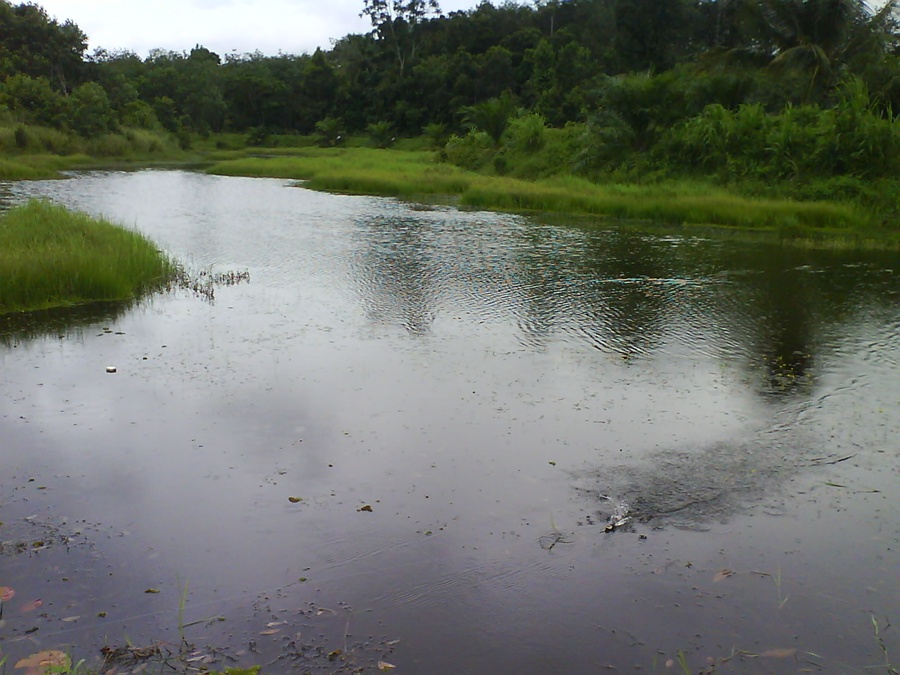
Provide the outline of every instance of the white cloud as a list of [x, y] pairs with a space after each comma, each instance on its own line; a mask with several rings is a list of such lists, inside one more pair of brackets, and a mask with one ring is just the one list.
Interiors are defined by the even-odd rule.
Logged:
[[[90, 51], [99, 46], [110, 50], [127, 49], [142, 55], [155, 48], [187, 52], [198, 43], [223, 56], [231, 52], [244, 53], [258, 50], [266, 54], [313, 52], [317, 47], [328, 48], [331, 40], [352, 33], [366, 33], [371, 27], [368, 20], [359, 16], [363, 0], [188, 0], [37, 0], [49, 13], [60, 21], [71, 19], [88, 35]], [[477, 0], [446, 0], [441, 3], [445, 12], [475, 7]]]

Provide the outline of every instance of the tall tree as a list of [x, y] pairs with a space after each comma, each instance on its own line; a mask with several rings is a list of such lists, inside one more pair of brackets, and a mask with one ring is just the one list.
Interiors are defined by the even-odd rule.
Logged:
[[11, 4], [5, 0], [0, 0], [0, 79], [19, 73], [36, 78], [44, 77], [60, 92], [67, 93], [80, 82], [83, 66], [83, 56], [87, 46], [87, 37], [72, 21], [66, 21], [61, 24], [55, 19], [51, 19], [43, 8], [33, 3]]
[[415, 59], [420, 44], [418, 32], [419, 24], [429, 17], [440, 15], [438, 0], [364, 0], [364, 8], [359, 16], [368, 16], [378, 37], [389, 42], [396, 55], [401, 77], [403, 75], [407, 64]]

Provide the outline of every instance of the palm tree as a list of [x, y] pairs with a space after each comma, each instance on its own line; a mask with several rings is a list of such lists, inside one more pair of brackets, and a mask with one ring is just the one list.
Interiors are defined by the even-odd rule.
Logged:
[[742, 9], [742, 22], [746, 37], [745, 48], [769, 60], [770, 67], [802, 74], [809, 79], [808, 97], [816, 89], [829, 89], [845, 71], [853, 72], [855, 68], [869, 60], [880, 57], [897, 43], [897, 12], [899, 0], [889, 0], [877, 10], [864, 0], [745, 0]]
[[509, 92], [504, 92], [501, 96], [493, 98], [463, 109], [464, 124], [471, 128], [486, 132], [497, 146], [499, 145], [512, 117], [516, 110], [516, 104]]

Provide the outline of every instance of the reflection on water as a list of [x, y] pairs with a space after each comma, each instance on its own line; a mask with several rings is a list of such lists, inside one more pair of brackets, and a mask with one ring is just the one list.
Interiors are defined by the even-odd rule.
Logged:
[[96, 331], [96, 325], [112, 323], [134, 307], [134, 302], [105, 302], [61, 309], [52, 309], [26, 313], [15, 313], [0, 315], [0, 343], [9, 348], [18, 346], [19, 342], [26, 341], [45, 336], [56, 336], [63, 340], [66, 336], [80, 337], [86, 331]]
[[[2, 540], [26, 544], [22, 552], [0, 558], [0, 584], [17, 588], [17, 598], [43, 597], [49, 610], [37, 619], [13, 606], [0, 629], [1, 654], [17, 655], [48, 644], [96, 644], [110, 634], [171, 639], [181, 580], [190, 579], [189, 621], [226, 614], [228, 627], [204, 626], [196, 638], [226, 645], [248, 663], [272, 661], [274, 673], [303, 651], [306, 668], [333, 672], [328, 656], [337, 647], [356, 655], [353, 668], [385, 659], [414, 672], [589, 672], [605, 666], [651, 668], [684, 650], [695, 670], [731, 652], [797, 648], [828, 670], [860, 669], [879, 657], [869, 614], [896, 614], [897, 503], [900, 295], [891, 254], [803, 251], [677, 235], [644, 234], [603, 222], [556, 227], [529, 218], [314, 193], [282, 181], [224, 178], [179, 172], [91, 173], [65, 181], [21, 183], [3, 187], [15, 201], [37, 194], [138, 228], [195, 269], [249, 270], [252, 283], [219, 289], [211, 304], [177, 291], [135, 306], [96, 308], [3, 320], [0, 360], [7, 397], [0, 405]], [[636, 518], [625, 530], [604, 534], [605, 517], [619, 498], [630, 505]], [[796, 672], [797, 661], [773, 659], [764, 672]]]

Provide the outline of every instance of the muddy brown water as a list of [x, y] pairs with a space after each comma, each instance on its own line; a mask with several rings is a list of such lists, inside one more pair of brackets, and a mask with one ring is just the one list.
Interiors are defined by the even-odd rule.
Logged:
[[[131, 173], [84, 173], [65, 180], [3, 185], [7, 204], [37, 195], [138, 228], [196, 272], [249, 271], [250, 282], [216, 286], [213, 300], [182, 288], [126, 306], [104, 306], [0, 319], [0, 584], [16, 593], [1, 604], [0, 653], [10, 664], [41, 649], [62, 649], [98, 668], [101, 647], [155, 646], [177, 652], [183, 635], [193, 665], [264, 665], [264, 672], [333, 672], [390, 663], [409, 673], [681, 672], [680, 659], [694, 672], [887, 672], [900, 664], [900, 295], [896, 253], [810, 251], [696, 237], [687, 232], [645, 234], [602, 222], [555, 225], [531, 218], [312, 192], [279, 180], [230, 178], [154, 170]], [[631, 522], [606, 533], [607, 518], [625, 503]]]

